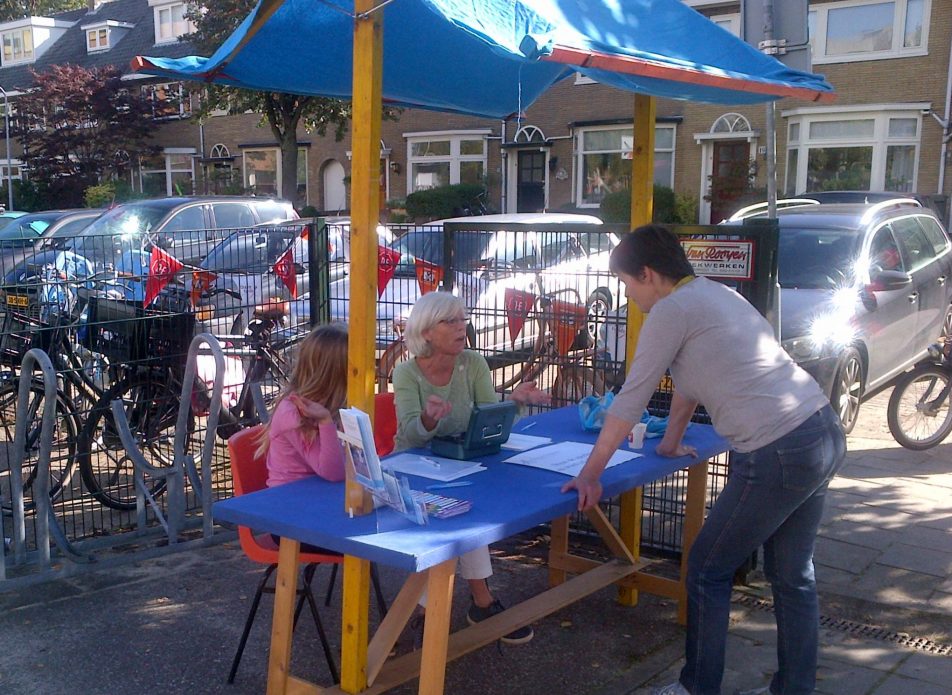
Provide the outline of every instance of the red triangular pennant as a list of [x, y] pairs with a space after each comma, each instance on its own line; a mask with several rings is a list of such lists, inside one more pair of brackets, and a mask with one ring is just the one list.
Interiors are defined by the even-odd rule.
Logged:
[[557, 353], [561, 355], [566, 355], [574, 342], [576, 337], [580, 330], [585, 328], [587, 320], [587, 311], [584, 305], [554, 299], [551, 304], [551, 320], [555, 333]]
[[378, 245], [378, 298], [382, 295], [387, 285], [394, 274], [401, 255], [400, 253], [386, 246]]
[[192, 271], [192, 282], [190, 296], [191, 304], [194, 309], [198, 306], [201, 296], [213, 286], [217, 275], [210, 271], [202, 270]]
[[436, 264], [417, 258], [415, 260], [417, 281], [420, 288], [421, 294], [425, 294], [438, 288], [443, 279], [443, 268]]
[[152, 303], [161, 291], [172, 279], [176, 273], [184, 267], [182, 263], [157, 246], [152, 246], [149, 269], [143, 305], [145, 307]]
[[293, 243], [276, 261], [273, 267], [274, 272], [283, 282], [289, 290], [291, 298], [297, 298], [296, 274], [294, 264]]
[[511, 288], [506, 288], [505, 293], [505, 309], [507, 317], [511, 342], [514, 344], [516, 338], [520, 333], [536, 299], [536, 295], [528, 292]]

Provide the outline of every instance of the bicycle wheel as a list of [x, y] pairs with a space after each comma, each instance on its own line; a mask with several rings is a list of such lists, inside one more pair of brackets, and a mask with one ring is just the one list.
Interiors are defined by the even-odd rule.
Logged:
[[[22, 478], [25, 510], [29, 511], [36, 508], [31, 492], [37, 476], [43, 408], [45, 404], [45, 392], [41, 381], [31, 383], [27, 414], [17, 413], [19, 379], [9, 379], [0, 386], [0, 448], [4, 467], [0, 471], [0, 498], [3, 512], [9, 514], [12, 510], [12, 492], [9, 462], [13, 455], [16, 420], [22, 415], [28, 419], [25, 453], [22, 468]], [[60, 496], [71, 478], [76, 452], [76, 442], [80, 424], [74, 407], [58, 390], [55, 407], [56, 411], [50, 460], [49, 491], [51, 500]]]
[[889, 400], [887, 411], [887, 422], [892, 435], [901, 446], [914, 450], [923, 450], [939, 445], [952, 431], [952, 410], [949, 403], [950, 375], [949, 370], [937, 365], [925, 365], [914, 370], [902, 378], [895, 386]]
[[[136, 496], [133, 462], [121, 442], [111, 408], [112, 400], [123, 401], [127, 419], [140, 451], [150, 464], [157, 467], [172, 465], [174, 440], [180, 399], [180, 385], [166, 375], [154, 374], [131, 376], [113, 385], [92, 409], [80, 435], [77, 456], [83, 481], [89, 493], [103, 505], [116, 510], [132, 510], [136, 508]], [[165, 479], [146, 478], [149, 493], [157, 498], [165, 489]], [[190, 417], [189, 432], [194, 428]]]
[[577, 404], [583, 397], [591, 395], [602, 396], [606, 390], [605, 375], [604, 371], [578, 365], [571, 365], [559, 368], [551, 389], [552, 405], [558, 407]]

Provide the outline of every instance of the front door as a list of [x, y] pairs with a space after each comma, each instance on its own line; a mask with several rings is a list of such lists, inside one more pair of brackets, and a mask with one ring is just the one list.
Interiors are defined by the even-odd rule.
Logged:
[[737, 199], [747, 191], [749, 166], [750, 146], [746, 141], [715, 141], [713, 145], [713, 164], [710, 185], [711, 213], [710, 220], [712, 224], [717, 224], [727, 218], [737, 210]]
[[543, 212], [545, 205], [545, 169], [546, 157], [545, 152], [537, 150], [518, 151], [517, 176], [517, 212]]

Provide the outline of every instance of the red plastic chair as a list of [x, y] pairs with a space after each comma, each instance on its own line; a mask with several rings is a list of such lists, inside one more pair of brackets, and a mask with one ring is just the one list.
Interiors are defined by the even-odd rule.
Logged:
[[[274, 594], [275, 588], [266, 586], [278, 563], [278, 546], [270, 534], [255, 534], [249, 527], [239, 526], [238, 531], [241, 548], [249, 559], [267, 566], [258, 585], [229, 674], [227, 682], [233, 683], [263, 592]], [[235, 496], [265, 489], [267, 480], [267, 468], [265, 459], [256, 454], [262, 425], [239, 431], [228, 439], [228, 444]], [[304, 567], [304, 580], [298, 591], [299, 598], [294, 615], [294, 626], [302, 610], [304, 601], [307, 600], [316, 625], [329, 670], [336, 684], [339, 680], [338, 672], [311, 588], [311, 582], [318, 564], [333, 564], [335, 569], [343, 560], [342, 556], [301, 551], [300, 562]]]
[[382, 457], [394, 451], [397, 429], [397, 420], [395, 408], [395, 395], [392, 391], [375, 394], [374, 438], [377, 454]]

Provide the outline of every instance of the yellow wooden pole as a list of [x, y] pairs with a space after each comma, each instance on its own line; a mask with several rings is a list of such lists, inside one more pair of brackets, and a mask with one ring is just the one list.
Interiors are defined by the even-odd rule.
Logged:
[[[632, 229], [651, 222], [653, 211], [653, 159], [655, 136], [656, 101], [654, 97], [637, 94], [634, 100], [634, 117], [631, 190], [632, 194], [630, 222]], [[642, 487], [621, 494], [619, 516], [619, 534], [625, 544], [636, 558], [639, 556], [642, 508]], [[632, 364], [640, 331], [644, 321], [644, 315], [633, 302], [629, 301], [627, 309], [627, 365]], [[626, 605], [637, 605], [638, 595], [636, 590], [623, 587], [619, 589], [618, 601]]]
[[[373, 0], [355, 0], [355, 12], [353, 60], [351, 203], [351, 263], [353, 268], [372, 269], [377, 268], [377, 240], [376, 229], [379, 219], [379, 150], [382, 108], [382, 10], [365, 16], [374, 6]], [[348, 366], [348, 403], [373, 415], [377, 274], [371, 271], [350, 274], [350, 312]], [[344, 564], [342, 628], [341, 689], [349, 693], [356, 693], [366, 688], [366, 674], [368, 633], [369, 562], [346, 556]], [[346, 506], [357, 507], [354, 513], [371, 512], [370, 496], [355, 488], [356, 482], [348, 481]]]

